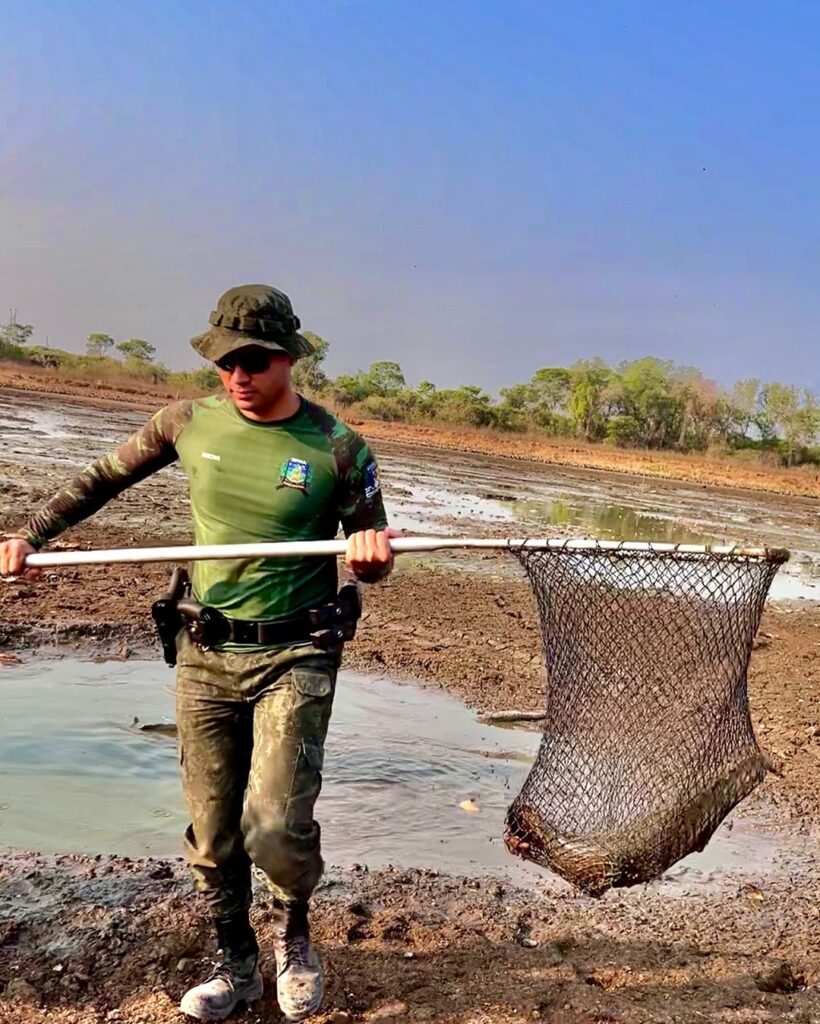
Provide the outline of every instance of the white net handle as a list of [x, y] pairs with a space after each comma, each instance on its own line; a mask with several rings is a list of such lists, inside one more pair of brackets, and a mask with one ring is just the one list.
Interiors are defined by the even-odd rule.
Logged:
[[[279, 542], [215, 545], [177, 546], [75, 551], [64, 550], [31, 554], [26, 559], [26, 567], [48, 567], [110, 564], [186, 562], [208, 560], [319, 556], [340, 556], [346, 553], [346, 543], [343, 539], [306, 542]], [[391, 548], [395, 554], [429, 552], [447, 549], [600, 551], [605, 552], [646, 552], [732, 556], [781, 562], [788, 559], [790, 553], [782, 549], [744, 547], [739, 545], [708, 545], [657, 543], [634, 541], [602, 541], [591, 539], [549, 539], [396, 537], [391, 540]]]

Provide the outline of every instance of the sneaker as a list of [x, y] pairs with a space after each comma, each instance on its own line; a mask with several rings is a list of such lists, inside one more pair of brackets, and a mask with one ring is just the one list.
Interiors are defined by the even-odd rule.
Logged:
[[307, 902], [284, 904], [274, 901], [274, 940], [273, 944], [277, 970], [277, 996], [280, 1009], [286, 1019], [291, 1022], [303, 1021], [318, 1011], [324, 995], [324, 988], [322, 967], [318, 955], [310, 944]]

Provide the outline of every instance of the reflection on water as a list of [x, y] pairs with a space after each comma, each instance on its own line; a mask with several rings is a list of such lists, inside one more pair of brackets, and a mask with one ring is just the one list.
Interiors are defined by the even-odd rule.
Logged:
[[693, 531], [672, 519], [666, 519], [642, 513], [628, 506], [579, 504], [565, 500], [542, 502], [523, 499], [512, 503], [512, 509], [517, 519], [545, 526], [568, 526], [579, 528], [580, 532], [601, 540], [632, 540], [675, 543], [706, 543], [710, 538], [705, 534]]

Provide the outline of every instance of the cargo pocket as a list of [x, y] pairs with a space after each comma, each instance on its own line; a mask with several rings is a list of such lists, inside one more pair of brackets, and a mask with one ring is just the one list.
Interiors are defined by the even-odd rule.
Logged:
[[335, 671], [319, 669], [314, 667], [297, 665], [291, 671], [295, 688], [304, 696], [318, 698], [324, 698], [332, 695], [335, 681]]
[[332, 664], [311, 664], [294, 665], [291, 671], [293, 691], [292, 718], [287, 731], [306, 744], [317, 744], [323, 746], [331, 715], [335, 688], [336, 670]]

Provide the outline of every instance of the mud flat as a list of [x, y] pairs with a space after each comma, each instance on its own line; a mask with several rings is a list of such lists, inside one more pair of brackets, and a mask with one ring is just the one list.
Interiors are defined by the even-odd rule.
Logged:
[[[329, 984], [322, 1024], [367, 1021], [439, 1021], [463, 1024], [541, 1020], [556, 1024], [820, 1021], [820, 731], [817, 711], [820, 686], [820, 614], [814, 601], [770, 606], [751, 661], [750, 696], [756, 728], [777, 769], [739, 811], [735, 828], [750, 839], [747, 858], [740, 843], [733, 860], [706, 871], [678, 872], [659, 884], [590, 900], [545, 875], [543, 882], [453, 871], [448, 875], [421, 866], [366, 870], [364, 863], [329, 870], [316, 902], [316, 935], [325, 952]], [[180, 1021], [175, 1005], [182, 991], [206, 970], [211, 941], [178, 860], [6, 852], [0, 863], [0, 1023], [8, 1024], [99, 1024], [110, 1021], [161, 1024]], [[490, 555], [466, 567], [456, 559], [430, 567], [413, 561], [369, 594], [365, 621], [346, 657], [347, 667], [389, 679], [411, 678], [444, 691], [476, 711], [541, 707], [542, 663], [530, 592], [505, 559]], [[0, 701], [4, 678], [44, 657], [158, 658], [148, 608], [167, 578], [167, 568], [55, 570], [38, 583], [0, 583]], [[85, 546], [187, 542], [187, 512], [181, 479], [166, 473], [134, 490], [63, 539], [65, 544]], [[43, 418], [48, 443], [62, 461], [25, 460], [34, 436], [25, 428], [16, 447], [7, 443], [0, 467], [1, 525], [7, 527], [51, 491], [100, 440], [100, 425], [89, 410], [85, 443]], [[797, 515], [797, 527], [811, 548], [812, 509], [772, 496], [772, 515]], [[271, 997], [237, 1020], [268, 1022], [281, 1020]], [[264, 949], [269, 927], [265, 892], [261, 890], [254, 911]], [[384, 815], [400, 817], [403, 807], [385, 802]], [[262, 967], [270, 985], [272, 964], [267, 956]], [[757, 836], [771, 854], [756, 856]]]

